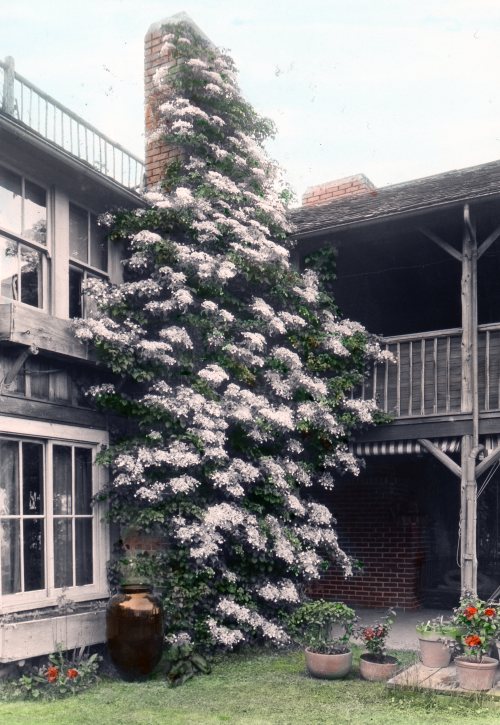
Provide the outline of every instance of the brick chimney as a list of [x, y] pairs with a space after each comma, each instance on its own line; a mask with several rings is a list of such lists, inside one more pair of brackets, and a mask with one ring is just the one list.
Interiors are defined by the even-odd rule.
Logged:
[[310, 187], [305, 191], [302, 201], [302, 206], [309, 206], [327, 203], [336, 199], [342, 199], [371, 192], [375, 192], [376, 188], [374, 184], [363, 174], [356, 175], [324, 183], [316, 186]]
[[167, 66], [170, 72], [175, 72], [177, 61], [172, 58], [168, 49], [163, 51], [163, 26], [167, 24], [188, 23], [201, 36], [210, 41], [186, 13], [181, 12], [150, 25], [145, 37], [145, 68], [144, 72], [145, 94], [145, 133], [146, 137], [145, 160], [145, 185], [148, 190], [162, 182], [166, 165], [176, 158], [181, 156], [180, 150], [168, 145], [162, 139], [149, 142], [148, 140], [151, 133], [156, 130], [158, 122], [157, 108], [161, 100], [161, 94], [153, 82], [155, 71], [162, 66]]

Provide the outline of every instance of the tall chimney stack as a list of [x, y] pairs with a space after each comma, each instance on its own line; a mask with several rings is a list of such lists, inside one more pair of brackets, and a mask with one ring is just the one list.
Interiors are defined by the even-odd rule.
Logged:
[[149, 141], [149, 137], [157, 128], [159, 119], [158, 106], [161, 102], [162, 95], [160, 89], [154, 83], [155, 72], [162, 67], [166, 67], [170, 73], [175, 71], [178, 61], [172, 58], [171, 50], [164, 48], [164, 25], [171, 24], [188, 23], [200, 35], [210, 42], [206, 36], [185, 12], [181, 12], [150, 25], [145, 37], [145, 68], [144, 72], [145, 92], [145, 134], [146, 138], [145, 157], [145, 185], [148, 190], [160, 184], [164, 177], [165, 166], [182, 155], [178, 148], [170, 146], [162, 139]]

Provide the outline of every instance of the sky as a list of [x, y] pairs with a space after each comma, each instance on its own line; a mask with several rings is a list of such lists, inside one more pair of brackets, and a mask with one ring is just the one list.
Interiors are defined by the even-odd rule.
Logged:
[[500, 0], [244, 0], [168, 0], [82, 0], [0, 0], [0, 57], [14, 56], [16, 71], [140, 157], [144, 157], [143, 106], [143, 40], [149, 25], [184, 10], [216, 45], [229, 50], [239, 70], [240, 90], [259, 112], [274, 119], [278, 135], [268, 146], [270, 154], [279, 162], [298, 199], [309, 186], [363, 172], [377, 187], [500, 159]]

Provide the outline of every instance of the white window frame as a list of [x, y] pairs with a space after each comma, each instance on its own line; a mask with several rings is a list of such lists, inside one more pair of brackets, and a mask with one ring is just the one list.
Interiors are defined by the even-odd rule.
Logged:
[[[68, 220], [70, 213], [70, 206], [76, 207], [87, 214], [87, 254], [88, 262], [86, 262], [71, 256], [71, 241], [68, 237], [69, 255], [68, 279], [71, 268], [76, 269], [83, 274], [83, 284], [90, 278], [96, 278], [105, 280], [109, 280], [110, 253], [109, 240], [106, 241], [107, 247], [106, 252], [107, 268], [104, 270], [90, 264], [91, 256], [91, 220], [92, 216], [97, 219], [98, 215], [96, 212], [69, 199], [68, 208]], [[89, 304], [88, 303], [88, 298], [84, 293], [80, 293], [82, 314], [80, 318], [75, 319], [86, 319], [88, 315]]]
[[109, 593], [106, 572], [106, 564], [109, 557], [109, 538], [108, 527], [104, 521], [105, 505], [101, 502], [93, 503], [93, 584], [79, 586], [58, 588], [54, 586], [52, 484], [52, 450], [54, 445], [70, 445], [83, 448], [90, 447], [93, 451], [93, 495], [103, 488], [107, 480], [108, 473], [105, 467], [95, 464], [95, 457], [101, 445], [108, 445], [109, 437], [107, 431], [36, 421], [25, 422], [29, 433], [22, 432], [19, 419], [1, 416], [0, 421], [0, 436], [18, 441], [39, 442], [44, 443], [44, 484], [45, 504], [44, 508], [45, 546], [44, 559], [46, 579], [44, 589], [20, 593], [0, 595], [0, 614], [57, 605], [57, 598], [63, 594], [73, 601], [77, 602], [107, 597]]
[[106, 240], [106, 269], [102, 269], [91, 264], [91, 216], [97, 219], [99, 215], [93, 210], [79, 204], [71, 199], [69, 199], [68, 210], [68, 220], [70, 216], [70, 206], [76, 207], [81, 211], [87, 213], [87, 262], [79, 259], [71, 255], [71, 239], [68, 239], [69, 249], [69, 255], [70, 265], [89, 272], [94, 276], [109, 278], [109, 240]]
[[51, 233], [52, 228], [51, 209], [51, 190], [46, 185], [2, 161], [0, 165], [7, 170], [21, 178], [21, 197], [22, 201], [21, 222], [21, 228], [23, 225], [25, 190], [25, 182], [28, 181], [36, 185], [45, 190], [46, 196], [46, 237], [45, 244], [31, 240], [15, 232], [4, 227], [0, 223], [0, 235], [17, 243], [18, 247], [18, 259], [19, 257], [19, 245], [25, 246], [42, 253], [42, 276], [41, 283], [42, 307], [36, 307], [23, 302], [19, 299], [15, 300], [9, 297], [2, 298], [33, 309], [37, 309], [45, 312], [49, 311], [50, 293], [49, 285], [50, 273], [51, 247], [52, 234]]
[[[71, 257], [70, 259], [68, 273], [68, 278], [71, 268], [81, 273], [83, 277], [82, 281], [84, 285], [89, 279], [103, 279], [108, 280], [109, 278], [106, 273], [96, 273], [94, 268], [89, 268], [83, 264], [77, 264]], [[87, 319], [89, 311], [89, 305], [88, 296], [81, 290], [80, 297], [80, 303], [82, 312], [81, 317], [71, 318], [69, 319]], [[68, 294], [71, 294], [70, 290]]]

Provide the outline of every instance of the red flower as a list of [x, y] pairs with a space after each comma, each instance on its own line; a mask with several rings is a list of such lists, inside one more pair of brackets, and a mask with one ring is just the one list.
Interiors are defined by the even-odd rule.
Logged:
[[482, 643], [482, 639], [477, 635], [472, 634], [465, 637], [464, 641], [467, 646], [472, 648], [475, 647], [479, 647]]
[[471, 620], [477, 613], [477, 608], [473, 606], [469, 606], [464, 610], [464, 614], [467, 619]]
[[484, 611], [485, 616], [490, 617], [492, 617], [496, 615], [496, 610], [492, 608], [486, 608]]
[[51, 666], [47, 668], [46, 677], [49, 683], [53, 683], [57, 681], [59, 674], [59, 668], [54, 666]]
[[372, 640], [375, 636], [375, 632], [372, 627], [366, 627], [363, 631], [363, 637], [367, 640]]
[[71, 668], [67, 670], [67, 677], [70, 679], [75, 679], [79, 674], [78, 670], [74, 668]]

